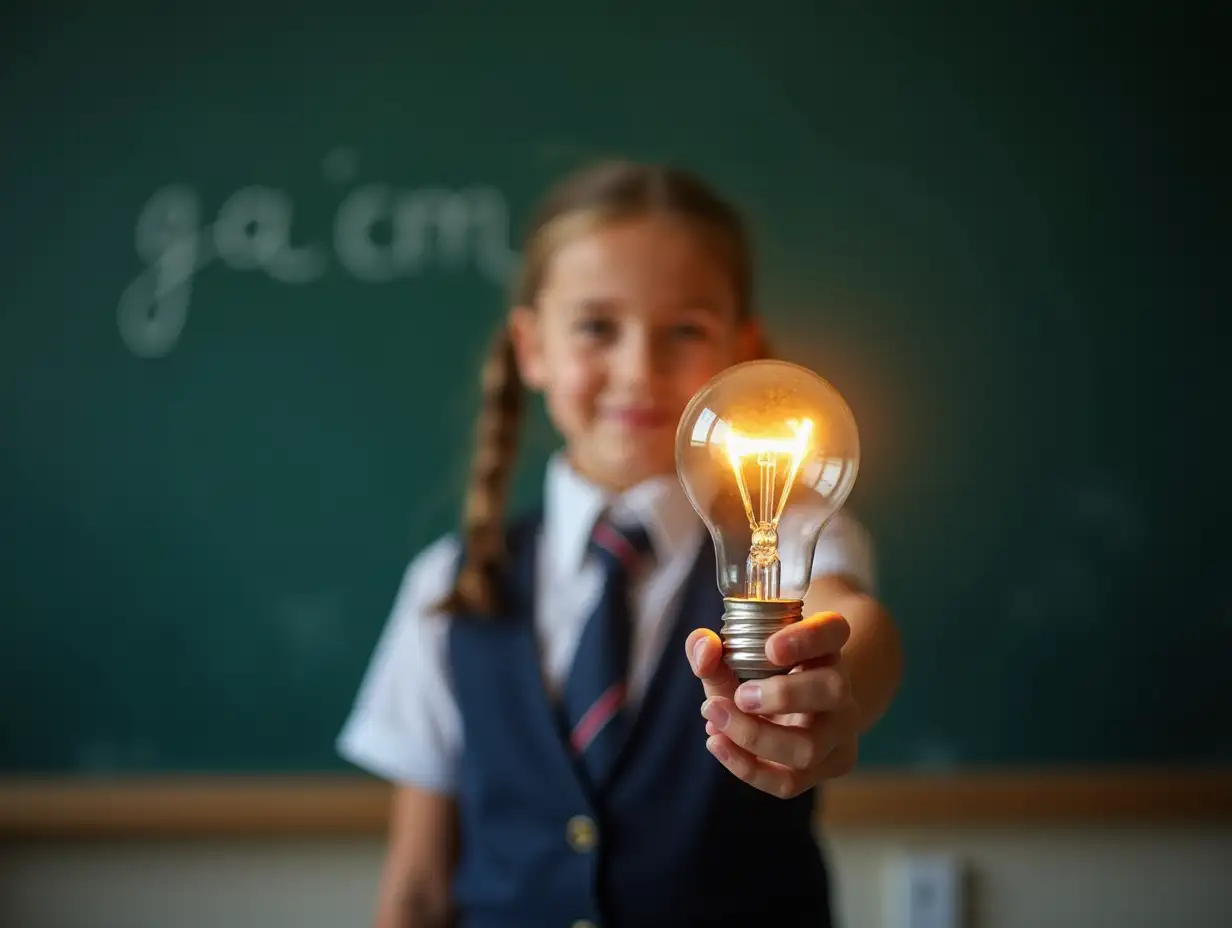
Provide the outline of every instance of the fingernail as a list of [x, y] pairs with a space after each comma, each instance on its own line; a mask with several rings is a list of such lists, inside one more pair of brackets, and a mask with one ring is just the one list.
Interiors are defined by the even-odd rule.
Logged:
[[726, 728], [730, 718], [729, 714], [723, 706], [712, 701], [708, 701], [705, 707], [703, 716], [721, 730]]
[[717, 736], [712, 736], [707, 741], [706, 746], [711, 753], [722, 761], [727, 761], [727, 752], [725, 747]]
[[705, 651], [707, 642], [705, 638], [700, 638], [693, 647], [693, 659], [695, 672], [699, 671], [700, 667]]
[[762, 692], [759, 684], [742, 684], [735, 693], [737, 705], [743, 710], [753, 712], [760, 711], [762, 702]]

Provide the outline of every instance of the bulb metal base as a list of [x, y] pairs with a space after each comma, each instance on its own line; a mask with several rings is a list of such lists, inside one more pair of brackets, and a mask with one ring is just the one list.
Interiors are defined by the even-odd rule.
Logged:
[[725, 609], [720, 635], [724, 650], [724, 661], [741, 681], [767, 678], [789, 672], [790, 668], [779, 667], [768, 660], [765, 649], [767, 639], [781, 629], [803, 618], [803, 603], [799, 600], [773, 600], [769, 601], [731, 598], [724, 598]]

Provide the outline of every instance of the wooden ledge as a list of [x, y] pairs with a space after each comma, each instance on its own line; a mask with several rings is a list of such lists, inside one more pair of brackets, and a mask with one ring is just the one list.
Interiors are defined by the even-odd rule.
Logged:
[[[170, 777], [156, 778], [0, 780], [0, 838], [53, 838], [317, 837], [377, 836], [385, 830], [390, 787], [361, 777]], [[1005, 826], [1070, 826], [1120, 824], [1232, 824], [1232, 772], [1112, 772], [1069, 773], [860, 774], [829, 784], [821, 820], [829, 828], [881, 828]]]
[[1128, 824], [1232, 824], [1232, 770], [1215, 771], [1008, 772], [944, 775], [910, 775], [896, 774], [852, 776], [828, 786], [822, 820], [827, 827], [856, 828], [1011, 826], [1015, 827], [1046, 826], [1056, 827]]

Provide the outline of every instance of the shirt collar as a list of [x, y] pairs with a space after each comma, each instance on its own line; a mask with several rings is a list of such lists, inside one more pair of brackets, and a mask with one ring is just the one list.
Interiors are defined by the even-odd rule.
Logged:
[[597, 520], [607, 510], [618, 523], [644, 525], [649, 533], [658, 558], [666, 558], [694, 540], [702, 525], [675, 475], [664, 475], [651, 478], [619, 494], [608, 492], [593, 484], [573, 469], [562, 452], [557, 452], [549, 462], [545, 491], [545, 531], [551, 556], [566, 569], [575, 570], [581, 567], [587, 554], [590, 535]]

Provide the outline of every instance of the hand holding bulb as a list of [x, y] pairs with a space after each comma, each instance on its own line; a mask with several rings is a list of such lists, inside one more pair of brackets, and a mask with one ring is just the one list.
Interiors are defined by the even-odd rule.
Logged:
[[723, 659], [723, 647], [717, 635], [709, 629], [698, 629], [689, 636], [686, 646], [695, 673], [702, 681], [706, 698], [702, 705], [702, 716], [706, 719], [707, 747], [733, 774], [756, 788], [781, 798], [793, 798], [825, 780], [845, 775], [854, 765], [858, 754], [859, 715], [841, 652], [850, 632], [846, 619], [834, 612], [811, 616], [775, 633], [767, 642], [767, 654], [774, 663], [792, 672], [742, 684]]
[[859, 442], [853, 416], [837, 392], [813, 372], [780, 361], [756, 361], [730, 368], [700, 390], [682, 416], [677, 438], [677, 466], [681, 481], [715, 542], [719, 586], [724, 595], [725, 611], [721, 637], [708, 629], [696, 629], [687, 640], [688, 657], [706, 692], [703, 706], [709, 749], [732, 773], [761, 790], [786, 799], [851, 769], [857, 754], [859, 715], [841, 652], [851, 632], [847, 620], [833, 612], [801, 617], [819, 534], [848, 496], [858, 470]]

